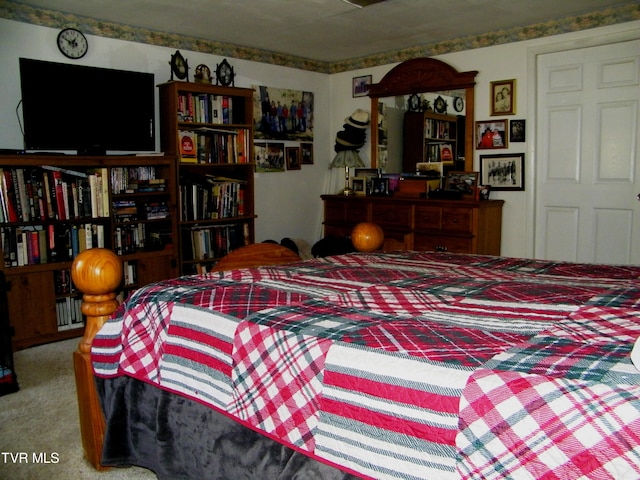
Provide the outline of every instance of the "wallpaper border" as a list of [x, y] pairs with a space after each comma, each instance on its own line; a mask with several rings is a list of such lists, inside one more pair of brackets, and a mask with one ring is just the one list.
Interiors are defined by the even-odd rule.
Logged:
[[112, 38], [140, 43], [212, 54], [221, 56], [272, 64], [323, 73], [336, 73], [396, 63], [412, 58], [438, 55], [510, 43], [628, 22], [640, 19], [640, 4], [636, 3], [601, 10], [578, 16], [483, 34], [416, 46], [411, 48], [336, 62], [324, 62], [253, 48], [212, 41], [194, 37], [173, 34], [81, 17], [57, 11], [38, 8], [5, 0], [0, 0], [0, 18], [54, 28], [73, 26], [79, 27], [86, 33], [107, 38]]

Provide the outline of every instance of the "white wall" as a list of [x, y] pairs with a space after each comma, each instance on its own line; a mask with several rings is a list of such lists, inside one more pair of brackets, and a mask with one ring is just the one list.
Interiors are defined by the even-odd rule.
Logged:
[[[526, 143], [510, 143], [507, 149], [474, 151], [474, 169], [479, 171], [479, 156], [484, 153], [525, 153], [525, 191], [509, 192], [491, 192], [491, 198], [504, 200], [501, 255], [518, 257], [533, 257], [533, 198], [535, 150], [533, 140], [535, 136], [535, 54], [544, 52], [575, 49], [594, 44], [617, 42], [640, 37], [640, 20], [617, 25], [539, 39], [442, 55], [437, 57], [451, 65], [459, 71], [477, 70], [475, 96], [475, 120], [490, 120], [490, 82], [516, 78], [516, 115], [493, 118], [527, 119]], [[331, 88], [332, 104], [342, 108], [332, 116], [332, 133], [342, 129], [341, 117], [356, 108], [372, 109], [368, 98], [352, 98], [351, 85], [353, 77], [372, 74], [372, 82], [377, 83], [395, 64], [331, 75]], [[368, 141], [360, 153], [369, 163], [371, 146]]]
[[[344, 178], [342, 169], [329, 170], [328, 166], [335, 153], [333, 149], [336, 133], [342, 129], [344, 120], [357, 108], [371, 110], [368, 97], [352, 98], [352, 77], [372, 74], [374, 84], [394, 65], [387, 65], [330, 75], [229, 58], [237, 73], [236, 86], [247, 87], [258, 85], [312, 91], [315, 97], [314, 165], [304, 165], [301, 170], [278, 173], [261, 173], [256, 176], [256, 240], [272, 239], [279, 240], [285, 236], [305, 239], [311, 244], [321, 237], [322, 204], [319, 197], [321, 193], [334, 193], [343, 186]], [[516, 114], [508, 118], [527, 120], [527, 143], [510, 144], [508, 149], [489, 153], [510, 153], [525, 152], [526, 171], [524, 192], [492, 192], [492, 198], [504, 199], [502, 255], [525, 257], [531, 256], [534, 145], [534, 98], [530, 88], [535, 72], [534, 53], [547, 50], [575, 48], [598, 41], [617, 41], [622, 37], [640, 38], [640, 20], [628, 23], [539, 39], [442, 55], [437, 57], [461, 71], [477, 70], [475, 111], [477, 120], [490, 119], [489, 82], [514, 78], [517, 86]], [[64, 62], [65, 58], [58, 52], [55, 42], [58, 30], [0, 19], [0, 57], [3, 67], [0, 71], [0, 148], [21, 148], [22, 141], [15, 111], [20, 97], [18, 57], [25, 57]], [[168, 80], [170, 75], [168, 62], [174, 49], [90, 36], [90, 51], [79, 63], [94, 66], [153, 72], [158, 83]], [[224, 57], [181, 50], [192, 68], [203, 62], [213, 68]], [[370, 164], [369, 129], [366, 144], [360, 151], [365, 163]], [[481, 152], [475, 152], [475, 169], [479, 168], [478, 159]], [[47, 79], [42, 79], [44, 89]]]
[[[273, 239], [279, 241], [284, 237], [301, 238], [313, 244], [319, 238], [322, 212], [320, 199], [328, 164], [326, 146], [329, 142], [330, 97], [328, 75], [244, 60], [228, 58], [236, 73], [235, 85], [239, 87], [251, 87], [255, 85], [310, 91], [314, 93], [314, 165], [304, 165], [302, 169], [280, 173], [260, 173], [255, 176], [256, 198], [256, 240]], [[69, 62], [56, 48], [57, 29], [0, 19], [0, 61], [4, 67], [0, 71], [0, 148], [20, 149], [23, 145], [16, 109], [21, 96], [18, 66], [18, 58], [23, 57], [59, 62]], [[89, 50], [86, 56], [75, 62], [84, 65], [154, 73], [157, 84], [170, 80], [169, 60], [175, 49], [88, 35]], [[181, 50], [191, 69], [190, 78], [196, 65], [204, 63], [213, 70], [225, 57]], [[47, 78], [42, 78], [42, 86], [47, 89]]]

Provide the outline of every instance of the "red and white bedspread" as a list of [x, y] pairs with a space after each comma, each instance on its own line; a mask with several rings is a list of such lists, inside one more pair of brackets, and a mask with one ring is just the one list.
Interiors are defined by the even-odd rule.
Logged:
[[640, 334], [640, 267], [610, 267], [494, 257], [414, 252], [378, 254], [351, 254], [286, 265], [185, 277], [152, 285], [135, 292], [104, 326], [93, 343], [94, 373], [104, 377], [127, 375], [183, 395], [210, 406], [294, 448], [363, 476], [380, 479], [471, 478], [637, 478], [640, 474], [640, 375], [628, 357], [635, 340]]

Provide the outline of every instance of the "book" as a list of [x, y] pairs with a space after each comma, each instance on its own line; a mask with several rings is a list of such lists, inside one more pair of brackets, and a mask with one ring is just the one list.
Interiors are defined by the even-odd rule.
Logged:
[[179, 133], [179, 139], [180, 161], [187, 163], [197, 163], [197, 143], [194, 132], [186, 130], [180, 130]]

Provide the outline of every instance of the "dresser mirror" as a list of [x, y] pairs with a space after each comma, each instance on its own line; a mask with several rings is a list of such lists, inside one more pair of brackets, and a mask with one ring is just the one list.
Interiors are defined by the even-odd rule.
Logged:
[[[371, 85], [369, 95], [371, 99], [371, 168], [382, 168], [386, 173], [416, 173], [418, 165], [426, 160], [428, 148], [424, 146], [425, 133], [413, 134], [404, 127], [412, 121], [423, 127], [426, 116], [433, 116], [438, 127], [448, 130], [439, 137], [444, 141], [434, 141], [432, 146], [438, 150], [431, 159], [439, 158], [440, 150], [436, 144], [443, 146], [450, 143], [454, 169], [470, 171], [473, 164], [474, 90], [476, 71], [460, 72], [444, 62], [432, 58], [422, 57], [408, 60], [397, 65], [386, 74], [379, 83]], [[420, 152], [415, 151], [416, 141]], [[447, 142], [450, 136], [453, 141]]]

